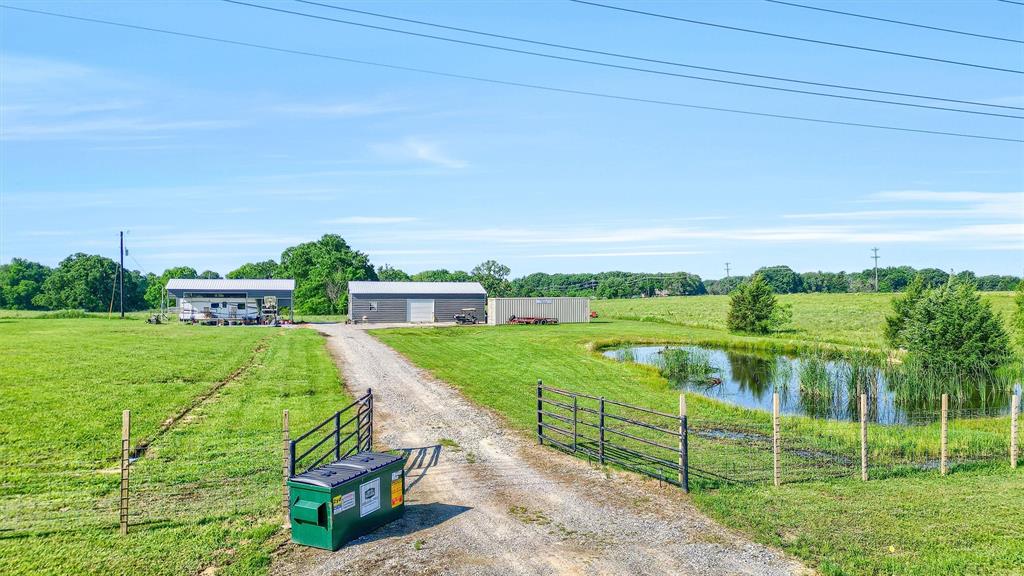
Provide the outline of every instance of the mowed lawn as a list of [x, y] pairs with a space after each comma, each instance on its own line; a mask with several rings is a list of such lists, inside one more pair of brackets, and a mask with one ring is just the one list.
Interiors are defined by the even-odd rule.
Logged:
[[[847, 294], [791, 294], [778, 296], [779, 302], [792, 306], [793, 321], [783, 332], [769, 337], [769, 341], [784, 342], [796, 340], [847, 346], [881, 347], [883, 343], [882, 331], [885, 317], [891, 310], [890, 302], [896, 295], [889, 293], [851, 293]], [[633, 299], [597, 300], [592, 302], [592, 308], [603, 318], [669, 323], [690, 327], [706, 328], [724, 331], [729, 304], [729, 296], [709, 296]], [[1009, 324], [1014, 304], [1012, 292], [986, 292], [981, 295]]]
[[[1006, 460], [990, 465], [960, 468], [944, 479], [936, 472], [919, 472], [862, 483], [855, 478], [788, 484], [778, 489], [768, 486], [732, 487], [694, 492], [694, 501], [710, 515], [764, 543], [781, 547], [826, 574], [1024, 574], [1024, 516], [1021, 505], [1024, 488], [1024, 467], [1011, 471]], [[628, 342], [688, 342], [758, 347], [800, 347], [820, 343], [812, 335], [824, 329], [815, 312], [801, 311], [795, 301], [794, 318], [804, 318], [802, 330], [765, 340], [728, 334], [707, 320], [705, 327], [667, 323], [666, 318], [682, 319], [714, 316], [707, 310], [725, 298], [701, 298], [628, 301], [621, 305], [643, 305], [658, 322], [601, 321], [588, 324], [540, 327], [522, 326], [376, 330], [373, 334], [440, 378], [458, 386], [469, 398], [502, 414], [512, 426], [532, 435], [535, 424], [534, 384], [539, 377], [551, 385], [672, 411], [678, 395], [652, 368], [608, 360], [593, 352], [595, 345]], [[765, 414], [744, 412], [690, 394], [690, 420], [745, 417], [755, 422], [765, 419]], [[853, 328], [860, 319], [837, 319], [836, 335], [829, 342], [841, 346], [865, 346], [857, 336], [868, 328]], [[903, 436], [927, 435], [931, 454], [936, 447], [935, 431], [917, 427], [887, 433], [897, 445]], [[855, 424], [813, 424], [828, 433], [856, 438]], [[978, 422], [978, 435], [1009, 427], [1002, 421]], [[874, 317], [883, 319], [888, 299], [873, 294]], [[606, 306], [620, 306], [619, 302], [599, 302], [593, 307], [609, 318]], [[802, 300], [826, 308], [828, 296]], [[852, 316], [864, 313], [860, 306], [846, 306]], [[659, 312], [658, 302], [672, 310]], [[838, 299], [850, 304], [845, 294]], [[687, 310], [688, 302], [699, 309]]]
[[[349, 401], [320, 335], [306, 329], [235, 328], [170, 325], [150, 326], [139, 320], [87, 319], [0, 319], [0, 390], [4, 398], [0, 425], [0, 572], [11, 574], [195, 574], [213, 566], [223, 568], [223, 573], [265, 574], [281, 522], [281, 413], [288, 408], [293, 430], [304, 430]], [[145, 455], [132, 465], [132, 526], [128, 537], [118, 536], [118, 464], [122, 409], [131, 409], [133, 445], [143, 438], [154, 440]], [[233, 374], [237, 376], [161, 435], [160, 425]]]

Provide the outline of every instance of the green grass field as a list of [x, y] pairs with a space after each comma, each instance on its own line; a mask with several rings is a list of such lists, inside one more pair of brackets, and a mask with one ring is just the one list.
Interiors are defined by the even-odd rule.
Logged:
[[[780, 303], [792, 305], [793, 321], [783, 332], [767, 337], [764, 341], [782, 343], [797, 341], [838, 345], [878, 348], [883, 345], [882, 332], [885, 316], [890, 313], [890, 301], [896, 295], [887, 293], [851, 293], [847, 294], [794, 294], [778, 296]], [[724, 331], [729, 302], [729, 296], [700, 296], [638, 299], [600, 300], [592, 302], [592, 308], [603, 318], [667, 323], [690, 327]], [[981, 296], [1009, 323], [1013, 305], [1013, 292], [985, 292]]]
[[[766, 543], [782, 547], [827, 574], [1021, 574], [1024, 555], [1024, 519], [1018, 501], [1024, 487], [1024, 471], [1011, 471], [1004, 459], [997, 463], [959, 467], [945, 479], [936, 472], [889, 471], [888, 477], [865, 483], [849, 478], [773, 486], [730, 487], [695, 491], [694, 501], [715, 518]], [[530, 434], [535, 426], [534, 384], [539, 377], [550, 385], [618, 399], [671, 412], [677, 404], [677, 392], [651, 367], [611, 361], [593, 352], [596, 347], [627, 342], [686, 342], [745, 347], [792, 348], [813, 347], [824, 341], [839, 347], [878, 347], [881, 339], [866, 337], [883, 322], [888, 296], [838, 295], [836, 308], [843, 313], [828, 312], [831, 296], [805, 295], [793, 297], [795, 330], [768, 338], [731, 335], [722, 329], [726, 298], [708, 297], [596, 302], [594, 307], [604, 318], [642, 314], [649, 322], [618, 320], [551, 327], [521, 326], [377, 330], [373, 334], [443, 380], [458, 386], [469, 398], [504, 415], [511, 426]], [[921, 459], [934, 457], [939, 449], [936, 426], [872, 428], [872, 462], [895, 462], [910, 453]], [[981, 451], [1004, 454], [1009, 440], [1007, 418], [957, 422], [951, 426], [951, 453]], [[823, 442], [857, 454], [857, 425], [787, 418], [784, 434], [799, 434], [810, 443]], [[767, 414], [742, 410], [690, 394], [690, 421], [743, 422], [750, 426], [767, 428]], [[691, 460], [738, 457], [698, 447]], [[1005, 312], [1009, 305], [1005, 295], [997, 295], [995, 307]], [[761, 460], [751, 465], [768, 466], [770, 453]]]
[[[5, 399], [0, 420], [0, 566], [4, 574], [196, 574], [210, 567], [224, 567], [223, 573], [264, 574], [281, 524], [280, 502], [281, 412], [289, 408], [292, 430], [304, 430], [348, 401], [321, 336], [310, 330], [294, 329], [198, 327], [100, 319], [53, 320], [0, 318], [0, 389]], [[132, 410], [133, 440], [152, 439], [148, 452], [132, 466], [132, 529], [127, 537], [118, 536], [118, 469], [122, 409]], [[163, 434], [160, 425], [233, 374], [237, 375]]]

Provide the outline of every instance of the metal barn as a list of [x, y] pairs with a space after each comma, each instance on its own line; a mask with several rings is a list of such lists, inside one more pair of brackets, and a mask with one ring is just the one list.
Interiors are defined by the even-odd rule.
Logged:
[[352, 281], [348, 283], [349, 293], [349, 320], [355, 323], [407, 323], [454, 322], [457, 314], [470, 314], [483, 323], [486, 309], [486, 290], [477, 282], [404, 282]]
[[280, 308], [288, 307], [294, 320], [293, 294], [296, 282], [292, 279], [169, 279], [165, 288], [169, 296], [177, 300], [179, 320], [185, 322], [216, 323], [267, 323], [277, 319]]
[[518, 298], [494, 298], [488, 299], [488, 323], [493, 325], [508, 324], [511, 317], [526, 318], [530, 317], [539, 318], [555, 318], [560, 323], [585, 323], [590, 321], [590, 299], [585, 297], [522, 297]]

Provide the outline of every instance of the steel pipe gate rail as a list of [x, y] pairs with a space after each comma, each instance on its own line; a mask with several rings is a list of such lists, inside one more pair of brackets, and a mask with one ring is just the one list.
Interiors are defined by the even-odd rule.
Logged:
[[[360, 452], [372, 450], [373, 428], [373, 398], [372, 389], [368, 389], [366, 393], [355, 401], [332, 415], [306, 432], [289, 442], [289, 459], [288, 472], [290, 477], [303, 473], [318, 466], [331, 457], [336, 461]], [[312, 457], [322, 449], [322, 454], [307, 467], [301, 462], [308, 457]], [[307, 440], [314, 443], [297, 455], [299, 444]], [[319, 432], [324, 432], [323, 437], [313, 435]], [[323, 450], [324, 446], [328, 446], [330, 450]]]
[[571, 454], [584, 456], [601, 464], [612, 464], [682, 488], [685, 492], [689, 492], [688, 429], [687, 417], [681, 404], [680, 414], [670, 414], [601, 397], [578, 393], [545, 385], [538, 379], [536, 391], [536, 421], [538, 444], [546, 444]]

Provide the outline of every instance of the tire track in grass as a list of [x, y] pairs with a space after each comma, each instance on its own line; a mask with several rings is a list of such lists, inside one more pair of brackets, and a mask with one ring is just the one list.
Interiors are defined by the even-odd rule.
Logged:
[[130, 452], [130, 459], [134, 461], [145, 456], [152, 444], [174, 428], [179, 423], [187, 417], [196, 409], [208, 402], [225, 386], [243, 377], [254, 364], [255, 360], [269, 347], [269, 343], [272, 338], [280, 337], [281, 331], [275, 334], [261, 339], [246, 360], [228, 376], [217, 382], [211, 387], [196, 397], [188, 404], [180, 409], [165, 420], [156, 432], [139, 440], [132, 448]]

